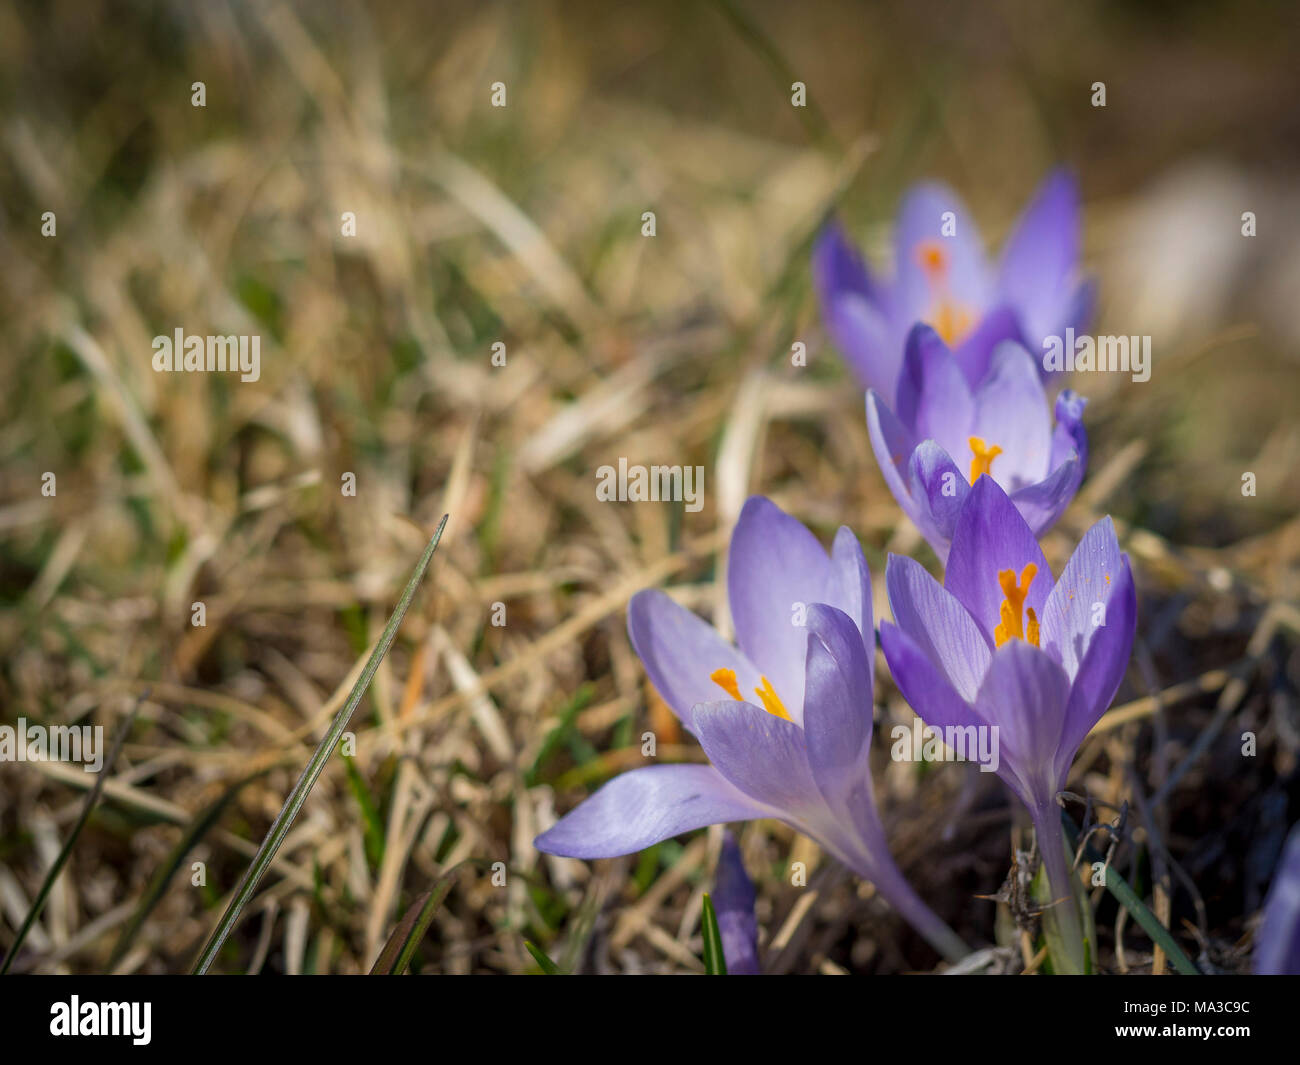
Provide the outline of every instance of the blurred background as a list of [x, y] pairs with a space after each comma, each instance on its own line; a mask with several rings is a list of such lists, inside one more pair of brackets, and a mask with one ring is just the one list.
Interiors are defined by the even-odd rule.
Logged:
[[[719, 829], [594, 865], [537, 856], [531, 838], [615, 773], [643, 764], [641, 733], [655, 731], [660, 761], [702, 758], [647, 683], [625, 635], [626, 599], [655, 584], [726, 626], [720, 550], [747, 494], [766, 493], [828, 540], [842, 522], [859, 533], [881, 592], [887, 550], [933, 562], [875, 471], [858, 390], [820, 327], [808, 273], [810, 239], [831, 210], [883, 265], [895, 207], [911, 182], [938, 177], [959, 190], [994, 249], [1049, 168], [1070, 165], [1083, 188], [1085, 265], [1101, 285], [1098, 332], [1153, 335], [1151, 381], [1106, 374], [1083, 382], [1093, 457], [1083, 492], [1044, 546], [1056, 569], [1099, 514], [1114, 514], [1140, 583], [1139, 646], [1116, 708], [1082, 749], [1070, 786], [1108, 820], [1130, 805], [1113, 861], [1204, 966], [1240, 971], [1285, 830], [1300, 816], [1297, 626], [1300, 478], [1300, 220], [1297, 8], [1273, 3], [559, 3], [110, 3], [58, 0], [0, 6], [0, 408], [0, 720], [115, 727], [148, 688], [111, 779], [14, 968], [42, 972], [185, 972], [366, 656], [441, 513], [449, 528], [401, 635], [352, 722], [356, 751], [332, 760], [217, 966], [231, 972], [365, 972], [402, 913], [447, 870], [467, 859], [414, 961], [417, 972], [532, 971], [524, 938], [580, 972], [699, 971], [701, 894], [711, 886]], [[1004, 945], [994, 965], [1019, 971], [1015, 914], [995, 896], [1027, 834], [1000, 783], [960, 765], [891, 765], [883, 736], [911, 718], [880, 664], [876, 782], [896, 855], [924, 898], [971, 942]], [[770, 972], [927, 972], [939, 959], [877, 899], [783, 825], [764, 821], [741, 830]], [[78, 814], [91, 774], [50, 762], [0, 764], [0, 952], [5, 951]], [[261, 335], [261, 379], [153, 372], [151, 338], [186, 333]], [[597, 502], [596, 468], [619, 461], [704, 466], [704, 506]], [[1166, 959], [1102, 896], [1099, 965], [1109, 972], [1164, 970]], [[793, 861], [813, 870], [807, 887], [790, 883]], [[791, 107], [792, 82], [806, 83], [807, 107]]]

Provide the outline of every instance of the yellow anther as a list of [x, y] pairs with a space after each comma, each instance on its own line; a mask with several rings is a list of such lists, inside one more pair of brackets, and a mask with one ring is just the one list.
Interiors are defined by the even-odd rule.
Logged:
[[755, 689], [756, 694], [760, 697], [765, 709], [770, 713], [776, 716], [791, 721], [789, 714], [767, 678], [764, 675], [761, 679], [761, 687]]
[[996, 445], [989, 446], [982, 437], [972, 436], [967, 440], [974, 456], [971, 462], [969, 480], [972, 486], [980, 476], [991, 473], [991, 466], [995, 458], [1003, 453], [1001, 447]]
[[971, 314], [965, 308], [949, 299], [943, 298], [936, 304], [929, 317], [929, 323], [950, 348], [956, 346], [970, 331], [973, 322]]
[[729, 668], [719, 668], [710, 675], [710, 679], [724, 690], [736, 701], [743, 701], [738, 685], [735, 671]]
[[1022, 624], [1022, 612], [1030, 585], [1037, 572], [1037, 565], [1031, 562], [1025, 564], [1018, 582], [1014, 570], [1003, 570], [998, 572], [998, 581], [1005, 598], [1000, 608], [1000, 623], [995, 630], [995, 644], [999, 647], [1012, 638], [1022, 639], [1034, 646], [1040, 646], [1040, 626], [1033, 608], [1027, 608], [1028, 630]]
[[[769, 713], [786, 720], [792, 720], [767, 677], [761, 676], [761, 687], [755, 689], [755, 693]], [[711, 680], [737, 701], [744, 701], [739, 689], [735, 671], [726, 667], [715, 670], [710, 676]]]

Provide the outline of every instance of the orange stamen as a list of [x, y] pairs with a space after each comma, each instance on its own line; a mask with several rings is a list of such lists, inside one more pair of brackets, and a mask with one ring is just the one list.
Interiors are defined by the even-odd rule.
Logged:
[[740, 693], [735, 672], [734, 670], [727, 668], [719, 668], [710, 675], [710, 679], [724, 690], [736, 701], [744, 701]]
[[1000, 623], [995, 630], [995, 644], [999, 647], [1012, 638], [1022, 639], [1034, 646], [1040, 646], [1040, 626], [1033, 607], [1026, 611], [1028, 621], [1027, 632], [1022, 623], [1022, 613], [1030, 585], [1037, 572], [1037, 565], [1031, 562], [1025, 564], [1018, 582], [1014, 570], [1003, 570], [998, 572], [998, 583], [1004, 595], [1004, 600], [1000, 608]]
[[769, 713], [786, 720], [791, 719], [782, 702], [773, 688], [767, 677], [761, 676], [761, 687], [754, 690], [760, 698], [765, 708]]
[[917, 245], [915, 254], [917, 261], [930, 280], [932, 284], [943, 280], [947, 272], [948, 264], [947, 251], [938, 240], [926, 240]]
[[969, 481], [973, 485], [980, 475], [991, 474], [991, 466], [994, 459], [1003, 452], [998, 445], [989, 446], [982, 437], [972, 436], [967, 440], [974, 455], [970, 467]]
[[945, 297], [940, 300], [931, 314], [929, 322], [949, 347], [953, 347], [965, 337], [973, 324], [969, 311]]
[[968, 309], [955, 301], [948, 295], [949, 253], [940, 240], [922, 240], [915, 248], [916, 261], [921, 268], [935, 297], [935, 302], [926, 320], [951, 348], [967, 335], [974, 324], [973, 316]]
[[[761, 687], [754, 689], [759, 698], [767, 711], [775, 716], [788, 720], [792, 720], [782, 702], [767, 677], [761, 676]], [[715, 670], [710, 676], [711, 680], [737, 701], [745, 701], [740, 693], [735, 671], [726, 667]]]

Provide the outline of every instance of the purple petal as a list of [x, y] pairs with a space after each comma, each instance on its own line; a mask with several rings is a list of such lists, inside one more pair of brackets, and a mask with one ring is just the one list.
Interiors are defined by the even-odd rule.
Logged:
[[832, 220], [824, 227], [813, 248], [812, 259], [813, 280], [827, 331], [864, 387], [885, 387], [892, 398], [900, 358], [891, 342], [886, 309], [891, 297], [887, 289], [872, 278], [863, 260], [838, 222]]
[[628, 629], [631, 642], [657, 692], [689, 729], [691, 708], [697, 703], [717, 699], [724, 692], [710, 679], [712, 673], [721, 668], [733, 669], [743, 692], [760, 683], [757, 670], [737, 649], [723, 639], [716, 629], [659, 590], [651, 589], [634, 594], [628, 606]]
[[945, 450], [933, 440], [924, 440], [914, 451], [908, 463], [908, 491], [916, 513], [911, 516], [942, 562], [946, 562], [957, 519], [970, 490], [965, 475]]
[[1067, 710], [1067, 719], [1058, 756], [1058, 771], [1062, 781], [1080, 744], [1108, 709], [1127, 671], [1136, 629], [1136, 592], [1128, 560], [1125, 556], [1114, 579], [1105, 610], [1105, 624], [1098, 627], [1088, 643], [1077, 674], [1072, 677], [1073, 684]]
[[910, 514], [908, 500], [909, 494], [905, 477], [907, 466], [917, 441], [898, 419], [878, 392], [873, 389], [868, 391], [866, 398], [866, 415], [870, 439], [883, 477], [901, 507]]
[[[993, 354], [989, 373], [975, 394], [975, 412], [970, 433], [1002, 448], [1002, 453], [993, 460], [991, 471], [995, 480], [1009, 492], [1040, 481], [1048, 474], [1051, 445], [1051, 427], [1046, 396], [1038, 370], [1029, 354], [1017, 343], [1005, 342]], [[963, 439], [961, 449], [951, 448], [949, 454], [968, 460], [973, 456], [967, 441]]]
[[833, 219], [825, 225], [815, 241], [812, 251], [812, 273], [815, 288], [824, 305], [844, 295], [855, 295], [879, 305], [887, 298], [887, 294], [871, 277], [864, 260], [838, 220]]
[[1066, 388], [1058, 397], [1055, 406], [1056, 427], [1053, 436], [1050, 467], [1055, 470], [1073, 454], [1079, 456], [1081, 470], [1086, 467], [1088, 452], [1087, 434], [1081, 420], [1088, 401], [1074, 391]]
[[832, 547], [830, 569], [824, 594], [819, 601], [843, 611], [856, 624], [870, 668], [874, 665], [874, 628], [871, 577], [859, 540], [849, 527], [841, 526], [837, 531]]
[[1048, 370], [1044, 362], [1044, 358], [1048, 349], [1047, 337], [1054, 337], [1063, 343], [1068, 330], [1072, 330], [1076, 336], [1087, 333], [1094, 317], [1097, 300], [1097, 286], [1094, 280], [1086, 279], [1077, 284], [1063, 305], [1058, 322], [1041, 336], [1035, 339], [1025, 330], [1024, 343], [1037, 357], [1040, 370], [1045, 380], [1064, 378], [1068, 373], [1063, 370]]
[[885, 836], [875, 805], [869, 763], [873, 708], [873, 647], [868, 651], [857, 625], [846, 613], [819, 603], [809, 610], [804, 738], [811, 775], [825, 803], [824, 810], [807, 817], [823, 841], [854, 868], [875, 877], [893, 867]]
[[1095, 523], [1083, 536], [1051, 592], [1040, 615], [1042, 644], [1061, 663], [1070, 679], [1076, 678], [1090, 641], [1102, 630], [1093, 624], [1094, 604], [1102, 604], [1106, 610], [1106, 629], [1110, 629], [1109, 604], [1126, 561], [1117, 540], [1112, 520], [1107, 516]]
[[1018, 317], [1010, 306], [1002, 305], [989, 311], [967, 337], [960, 342], [954, 351], [954, 355], [969, 387], [974, 391], [988, 373], [993, 351], [1003, 341], [1022, 341]]
[[1097, 282], [1087, 278], [1077, 285], [1066, 307], [1064, 319], [1059, 328], [1059, 332], [1062, 336], [1066, 328], [1072, 328], [1077, 335], [1087, 332], [1095, 313], [1097, 298]]
[[712, 898], [717, 918], [728, 975], [757, 975], [761, 973], [758, 951], [758, 927], [755, 913], [756, 893], [754, 885], [746, 872], [738, 844], [732, 833], [728, 830], [724, 835], [715, 875], [715, 883]]
[[1036, 350], [1040, 347], [1042, 338], [1060, 329], [1073, 293], [1073, 284], [1078, 268], [1080, 236], [1079, 199], [1077, 185], [1072, 176], [1063, 171], [1056, 171], [1046, 179], [1020, 218], [1004, 249], [1001, 266], [999, 287], [1001, 294], [1020, 309], [1023, 330], [1027, 343]]
[[[883, 478], [901, 508], [940, 556], [946, 558], [951, 528], [945, 529], [939, 524], [944, 521], [950, 526], [955, 519], [955, 509], [967, 491], [964, 478], [959, 473], [953, 481], [944, 481], [942, 475], [950, 467], [943, 467], [943, 450], [931, 442], [925, 454], [913, 462], [917, 447], [907, 432], [874, 390], [868, 393], [866, 402], [869, 437]], [[938, 518], [933, 515], [929, 495], [932, 489], [942, 504]], [[956, 499], [943, 496], [943, 488], [952, 484]], [[913, 498], [913, 481], [917, 486], [917, 496]]]
[[1026, 564], [1033, 563], [1037, 568], [1028, 590], [1022, 624], [1027, 624], [1027, 608], [1033, 608], [1041, 624], [1045, 604], [1052, 587], [1052, 573], [1032, 531], [1002, 488], [991, 477], [981, 476], [976, 481], [956, 521], [943, 586], [962, 602], [992, 647], [1004, 597], [998, 576], [1001, 571], [1012, 570], [1019, 581]]
[[902, 423], [915, 435], [916, 418], [925, 389], [926, 370], [932, 362], [937, 362], [949, 349], [937, 332], [927, 324], [918, 320], [908, 331], [905, 341], [902, 367], [895, 396], [892, 401], [891, 408]]
[[1300, 825], [1291, 831], [1273, 877], [1273, 881], [1264, 905], [1263, 918], [1256, 933], [1253, 969], [1257, 975], [1300, 975]]
[[885, 621], [881, 626], [882, 649], [896, 685], [916, 714], [929, 726], [938, 729], [984, 723], [971, 705], [959, 695], [925, 650], [903, 630]]
[[969, 490], [965, 475], [939, 444], [929, 440], [914, 444], [908, 432], [873, 389], [867, 396], [867, 417], [869, 437], [884, 479], [902, 510], [913, 522], [942, 561], [946, 560], [955, 522]]
[[1034, 806], [1051, 801], [1061, 782], [1055, 773], [1055, 756], [1061, 741], [1069, 695], [1069, 681], [1064, 671], [1047, 653], [1022, 640], [1012, 639], [996, 651], [975, 703], [981, 716], [999, 727], [998, 744], [1003, 766], [1011, 769], [1029, 792], [1029, 805]]
[[933, 439], [950, 454], [961, 454], [967, 443], [975, 417], [975, 401], [954, 356], [935, 331], [923, 323], [917, 323], [910, 332], [906, 343], [902, 371], [899, 378], [895, 414], [917, 440]]
[[868, 753], [872, 734], [873, 693], [872, 663], [868, 657], [859, 628], [846, 613], [818, 603], [808, 610], [807, 670], [804, 727], [808, 761], [819, 790], [834, 809], [848, 811], [848, 798], [866, 781], [866, 800], [870, 802]]
[[878, 388], [893, 396], [901, 360], [901, 349], [893, 340], [889, 322], [878, 307], [860, 295], [847, 292], [824, 302], [822, 310], [824, 324], [834, 344], [841, 352], [863, 388]]
[[[830, 559], [818, 540], [805, 526], [764, 497], [753, 496], [744, 505], [731, 540], [727, 573], [729, 598], [738, 645], [760, 674], [768, 678], [794, 720], [800, 720], [803, 695], [806, 634], [799, 624], [806, 606], [821, 599], [831, 575]], [[703, 701], [713, 701], [717, 693]]]
[[534, 841], [534, 846], [543, 853], [589, 860], [634, 853], [661, 841], [707, 825], [774, 816], [772, 812], [739, 792], [712, 766], [693, 764], [689, 765], [656, 765], [631, 771], [614, 778]]
[[[978, 318], [989, 302], [991, 282], [983, 244], [973, 217], [951, 189], [938, 184], [923, 184], [914, 188], [902, 205], [895, 239], [896, 277], [894, 315], [908, 323], [918, 320], [928, 320], [940, 296], [945, 295]], [[921, 253], [931, 243], [941, 249], [945, 258], [943, 293], [936, 291], [935, 280], [922, 264]], [[943, 235], [944, 217], [949, 211], [955, 218], [955, 233], [950, 236]]]
[[968, 703], [974, 700], [990, 661], [992, 641], [983, 635], [965, 607], [936, 581], [920, 564], [909, 558], [891, 554], [887, 560], [886, 573], [887, 594], [895, 623], [912, 641], [938, 670], [959, 696]]
[[1056, 467], [1043, 481], [1020, 488], [1011, 495], [1012, 501], [1036, 537], [1040, 537], [1053, 527], [1076, 493], [1083, 477], [1083, 466], [1077, 457], [1072, 457]]
[[799, 826], [824, 821], [825, 805], [811, 773], [803, 731], [798, 725], [750, 704], [727, 701], [702, 704], [693, 709], [694, 729], [711, 763], [728, 782], [755, 801], [778, 812], [769, 816], [781, 816]]

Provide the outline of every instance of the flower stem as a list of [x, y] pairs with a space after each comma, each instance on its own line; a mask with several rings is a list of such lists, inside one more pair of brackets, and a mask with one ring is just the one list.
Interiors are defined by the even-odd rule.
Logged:
[[886, 852], [884, 860], [877, 859], [869, 871], [854, 870], [871, 881], [884, 899], [947, 961], [955, 963], [971, 954], [971, 948], [937, 915], [933, 912], [913, 889]]
[[902, 893], [892, 892], [885, 896], [890, 903], [927, 942], [949, 962], [956, 963], [971, 954], [971, 948], [936, 914], [932, 911], [910, 887], [904, 884]]
[[1047, 941], [1060, 943], [1063, 949], [1051, 952], [1053, 965], [1058, 974], [1079, 975], [1085, 973], [1085, 946], [1072, 872], [1063, 837], [1060, 809], [1054, 801], [1032, 813], [1036, 836], [1049, 887], [1049, 904], [1042, 914]]

